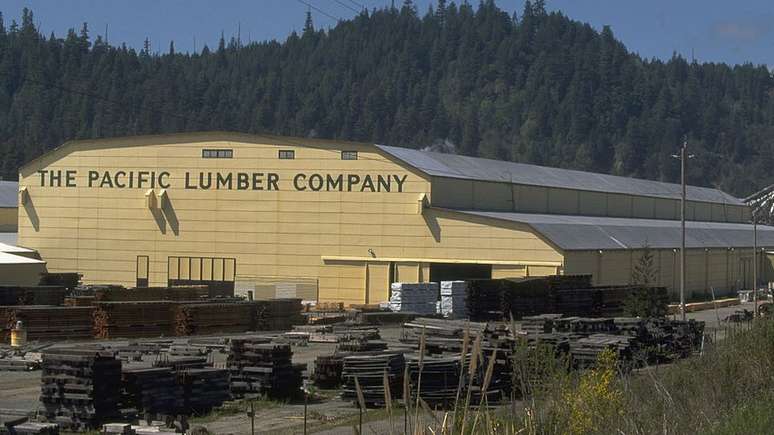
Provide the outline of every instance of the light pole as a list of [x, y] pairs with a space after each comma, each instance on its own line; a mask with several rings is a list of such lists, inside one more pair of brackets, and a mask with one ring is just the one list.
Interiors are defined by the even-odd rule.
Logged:
[[753, 265], [753, 294], [754, 310], [753, 319], [757, 318], [758, 314], [758, 296], [757, 273], [758, 263], [757, 259], [758, 255], [757, 240], [757, 221], [756, 214], [753, 210], [752, 214], [753, 228], [753, 259], [752, 257]]

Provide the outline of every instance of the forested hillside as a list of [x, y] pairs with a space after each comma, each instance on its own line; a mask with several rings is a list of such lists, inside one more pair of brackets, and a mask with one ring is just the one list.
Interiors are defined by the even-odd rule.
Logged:
[[370, 141], [417, 148], [432, 147], [465, 154], [672, 181], [679, 178], [679, 162], [671, 157], [687, 134], [692, 154], [689, 176], [690, 183], [717, 186], [741, 196], [774, 182], [774, 80], [765, 66], [690, 63], [677, 55], [668, 61], [643, 59], [627, 50], [608, 27], [600, 32], [559, 13], [547, 13], [543, 1], [535, 1], [516, 13], [501, 10], [490, 0], [476, 6], [440, 1], [427, 13], [418, 12], [409, 0], [400, 7], [368, 11], [327, 31], [316, 30], [308, 16], [302, 34], [291, 34], [286, 40], [247, 44], [232, 39], [193, 54], [176, 53], [172, 43], [165, 54], [112, 46], [90, 35], [86, 25], [64, 36], [42, 35], [35, 27], [31, 10], [21, 17], [0, 23], [0, 176], [13, 179], [22, 163], [69, 139], [216, 129]]

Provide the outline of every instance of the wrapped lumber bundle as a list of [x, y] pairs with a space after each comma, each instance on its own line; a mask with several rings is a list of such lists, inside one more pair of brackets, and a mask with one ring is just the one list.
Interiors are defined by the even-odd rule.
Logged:
[[315, 360], [315, 367], [313, 375], [314, 384], [319, 388], [326, 389], [332, 389], [336, 388], [341, 384], [344, 354], [338, 353], [331, 355], [320, 355]]
[[246, 302], [242, 303], [213, 303], [191, 304], [180, 304], [175, 309], [175, 334], [179, 336], [221, 333], [237, 333], [249, 331], [255, 329], [255, 320], [256, 308], [254, 303]]
[[390, 391], [390, 396], [393, 400], [401, 398], [402, 392], [403, 374], [405, 361], [403, 355], [399, 353], [381, 353], [372, 355], [356, 355], [344, 357], [342, 376], [344, 385], [342, 391], [342, 398], [358, 404], [357, 384], [359, 386], [366, 406], [380, 407], [385, 406], [385, 387], [384, 378], [386, 373], [388, 387]]
[[422, 360], [422, 369], [420, 377], [420, 357], [416, 354], [405, 357], [410, 381], [412, 400], [416, 400], [417, 391], [420, 397], [432, 407], [446, 409], [453, 408], [462, 373], [459, 355], [447, 357], [431, 357], [425, 356]]
[[274, 344], [264, 343], [262, 339], [256, 342], [249, 339], [232, 339], [227, 360], [227, 367], [230, 372], [230, 379], [231, 391], [235, 396], [240, 397], [249, 393], [259, 394], [278, 399], [287, 399], [295, 397], [299, 394], [302, 383], [302, 377], [303, 365], [292, 365], [292, 351], [290, 346], [286, 344]]
[[109, 353], [94, 351], [66, 349], [43, 353], [41, 382], [40, 413], [47, 421], [58, 423], [62, 428], [73, 431], [82, 431], [96, 428], [107, 420], [119, 417], [119, 403], [121, 388], [121, 362], [117, 360]]
[[183, 408], [183, 388], [177, 381], [176, 373], [170, 368], [136, 368], [132, 369], [123, 369], [122, 374], [121, 406], [127, 414], [127, 409], [132, 409], [136, 415], [141, 416], [147, 414], [173, 415]]
[[9, 286], [0, 286], [0, 305], [62, 305], [68, 290], [62, 286], [31, 286], [27, 287]]
[[84, 339], [92, 338], [92, 319], [93, 307], [29, 306], [18, 306], [10, 311], [8, 328], [11, 327], [21, 320], [27, 332], [27, 340], [51, 340]]
[[139, 301], [137, 302], [99, 302], [95, 304], [94, 319], [93, 318], [94, 337], [101, 339], [154, 337], [171, 335], [173, 331], [172, 311], [176, 304], [168, 301]]
[[430, 282], [432, 283], [392, 283], [389, 303], [391, 311], [398, 312], [410, 312], [425, 315], [432, 315], [437, 313], [437, 304], [439, 297], [439, 284]]
[[256, 329], [266, 331], [289, 330], [295, 325], [305, 324], [305, 320], [302, 314], [303, 306], [300, 298], [284, 298], [259, 301], [255, 302], [256, 312]]
[[192, 301], [206, 299], [209, 297], [209, 286], [176, 286], [174, 287], [160, 287], [132, 288], [128, 289], [119, 287], [97, 287], [94, 292], [96, 300], [102, 302], [154, 301], [160, 301], [164, 300], [173, 301]]
[[440, 314], [447, 318], [454, 319], [467, 318], [466, 296], [468, 291], [467, 281], [442, 281], [440, 284]]
[[226, 370], [211, 368], [201, 368], [199, 369], [187, 369], [178, 373], [178, 382], [182, 386], [183, 394], [183, 414], [189, 414], [200, 415], [208, 412], [213, 408], [219, 406], [224, 402], [231, 399], [231, 395], [229, 389], [229, 372]]

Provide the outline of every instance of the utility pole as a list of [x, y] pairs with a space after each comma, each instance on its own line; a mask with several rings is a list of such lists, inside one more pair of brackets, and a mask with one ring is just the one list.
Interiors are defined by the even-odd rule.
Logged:
[[686, 239], [685, 232], [686, 202], [686, 179], [685, 174], [686, 170], [687, 150], [687, 136], [684, 140], [681, 150], [680, 161], [681, 159], [681, 185], [682, 189], [681, 198], [681, 233], [680, 282], [680, 309], [683, 322], [686, 320], [685, 303], [685, 287], [686, 279], [685, 268], [686, 262], [685, 243]]
[[757, 236], [757, 221], [756, 214], [753, 210], [752, 216], [753, 224], [753, 234], [754, 238], [753, 242], [753, 255], [752, 259], [753, 263], [753, 292], [754, 312], [753, 317], [754, 319], [758, 317], [758, 295], [757, 272], [758, 264], [757, 257], [758, 259]]

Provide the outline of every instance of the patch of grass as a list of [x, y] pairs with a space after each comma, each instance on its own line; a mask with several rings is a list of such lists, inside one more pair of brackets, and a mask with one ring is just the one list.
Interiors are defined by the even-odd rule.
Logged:
[[774, 428], [774, 415], [771, 411], [774, 407], [774, 397], [769, 396], [768, 398], [758, 401], [749, 401], [738, 406], [716, 429], [711, 432], [714, 435], [739, 435], [762, 434], [770, 434]]
[[193, 424], [199, 424], [212, 422], [224, 417], [238, 415], [247, 415], [250, 410], [251, 402], [255, 412], [276, 408], [284, 405], [284, 402], [263, 398], [256, 399], [244, 399], [227, 402], [220, 406], [215, 408], [208, 414], [201, 416], [192, 417], [189, 421]]

